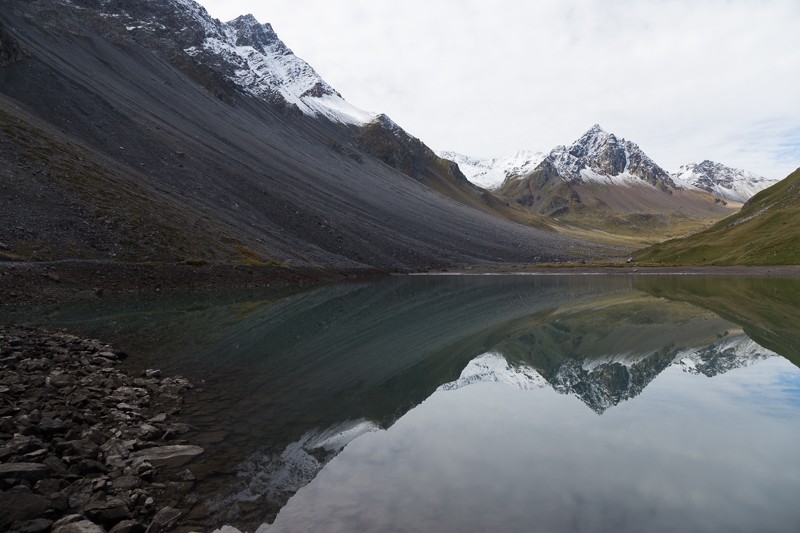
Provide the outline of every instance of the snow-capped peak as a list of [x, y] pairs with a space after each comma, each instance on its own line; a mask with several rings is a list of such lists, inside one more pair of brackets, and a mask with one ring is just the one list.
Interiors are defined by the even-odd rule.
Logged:
[[668, 173], [655, 163], [634, 143], [617, 137], [612, 133], [606, 132], [599, 124], [595, 124], [570, 146], [558, 146], [552, 150], [545, 160], [553, 166], [561, 176], [569, 181], [597, 181], [629, 185], [633, 183], [645, 183], [662, 188], [674, 188], [675, 186]]
[[[243, 15], [229, 22], [221, 22], [211, 17], [205, 9], [193, 0], [130, 0], [126, 2], [103, 0], [97, 7], [98, 13], [108, 24], [120, 24], [132, 39], [140, 39], [157, 48], [159, 42], [175, 42], [185, 54], [229, 80], [242, 91], [277, 104], [294, 106], [308, 116], [322, 116], [336, 122], [360, 125], [368, 123], [374, 116], [348, 103], [307, 63], [292, 52], [278, 37], [271, 25], [261, 23], [251, 14]], [[170, 47], [166, 52], [171, 55], [175, 52]]]
[[675, 181], [685, 187], [701, 189], [709, 192], [722, 199], [743, 203], [760, 191], [773, 185], [779, 181], [760, 176], [748, 171], [733, 168], [707, 160], [700, 163], [691, 163], [681, 166], [672, 176]]
[[436, 153], [441, 157], [456, 162], [461, 170], [470, 182], [487, 189], [497, 189], [506, 179], [521, 178], [533, 170], [544, 159], [545, 154], [528, 150], [521, 150], [502, 158], [479, 158], [467, 156], [453, 151], [444, 151]]
[[[200, 48], [217, 56], [234, 65], [232, 81], [248, 93], [271, 100], [277, 92], [288, 104], [294, 104], [304, 114], [312, 116], [323, 116], [331, 120], [349, 124], [364, 125], [372, 119], [372, 115], [348, 103], [304, 61], [298, 57], [282, 42], [269, 24], [261, 24], [251, 15], [245, 15], [223, 24], [223, 33], [215, 35], [207, 35]], [[186, 54], [195, 55], [199, 52], [198, 46], [185, 49]]]

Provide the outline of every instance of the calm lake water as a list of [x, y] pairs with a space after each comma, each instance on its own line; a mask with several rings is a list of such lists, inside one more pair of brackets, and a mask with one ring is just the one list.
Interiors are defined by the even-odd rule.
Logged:
[[800, 532], [800, 280], [686, 276], [510, 276], [396, 277], [372, 282], [335, 284], [305, 291], [216, 293], [132, 297], [9, 312], [1, 319], [56, 326], [109, 341], [135, 355], [125, 364], [183, 374], [199, 385], [188, 398], [182, 416], [197, 429], [186, 437], [207, 450], [190, 468], [198, 479], [186, 504], [190, 529], [211, 530], [227, 525], [249, 531], [492, 531], [591, 532], [659, 531]]

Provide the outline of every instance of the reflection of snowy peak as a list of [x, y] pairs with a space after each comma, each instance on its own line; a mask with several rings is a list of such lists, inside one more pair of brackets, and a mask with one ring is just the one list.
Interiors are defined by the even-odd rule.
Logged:
[[646, 183], [661, 188], [674, 188], [675, 184], [667, 173], [655, 163], [635, 144], [604, 131], [599, 125], [595, 125], [570, 146], [557, 146], [546, 156], [545, 161], [555, 168], [559, 176], [569, 182], [595, 181], [625, 185], [637, 183]]
[[672, 175], [673, 179], [685, 187], [701, 189], [709, 192], [722, 199], [743, 203], [760, 191], [775, 184], [779, 180], [773, 180], [759, 176], [751, 172], [736, 169], [710, 161], [706, 160], [699, 164], [693, 163], [681, 166], [679, 170]]
[[697, 374], [701, 374], [711, 377], [739, 368], [750, 366], [758, 362], [777, 355], [773, 352], [760, 346], [744, 334], [727, 337], [715, 344], [704, 348], [682, 352], [677, 356], [674, 364], [678, 365], [685, 371]]
[[734, 369], [748, 366], [777, 355], [763, 348], [742, 333], [726, 337], [708, 346], [686, 350], [666, 349], [648, 354], [624, 354], [584, 360], [566, 359], [556, 365], [544, 365], [549, 371], [539, 371], [527, 364], [509, 364], [503, 355], [493, 352], [484, 354], [472, 360], [463, 370], [458, 380], [440, 386], [438, 391], [447, 391], [482, 382], [494, 382], [503, 383], [525, 390], [541, 388], [548, 384], [555, 390], [563, 394], [573, 394], [600, 415], [609, 408], [638, 395], [663, 371], [671, 366], [680, 367], [685, 371], [712, 377]]
[[546, 157], [540, 152], [522, 150], [503, 158], [490, 158], [486, 159], [472, 157], [449, 151], [437, 152], [438, 156], [455, 162], [470, 182], [487, 189], [497, 189], [507, 178], [521, 178], [535, 168]]
[[207, 504], [212, 513], [228, 518], [233, 513], [238, 513], [237, 507], [240, 502], [254, 502], [258, 500], [262, 502], [279, 503], [282, 507], [293, 494], [313, 480], [326, 464], [343, 450], [346, 445], [362, 435], [378, 430], [377, 425], [365, 420], [343, 422], [324, 430], [309, 431], [296, 441], [291, 443], [283, 450], [262, 449], [253, 453], [237, 467], [237, 476], [240, 480]]
[[524, 365], [511, 366], [501, 354], [491, 352], [482, 355], [469, 362], [462, 372], [459, 378], [455, 381], [441, 385], [437, 390], [442, 391], [455, 390], [479, 382], [497, 382], [507, 384], [523, 390], [542, 388], [548, 383], [535, 369]]

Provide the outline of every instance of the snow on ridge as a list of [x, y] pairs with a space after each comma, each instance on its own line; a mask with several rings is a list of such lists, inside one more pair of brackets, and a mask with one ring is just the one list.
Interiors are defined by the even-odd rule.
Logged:
[[492, 190], [499, 188], [506, 179], [521, 178], [532, 171], [544, 159], [545, 154], [528, 150], [519, 150], [514, 153], [502, 158], [477, 158], [450, 151], [443, 151], [436, 153], [441, 157], [456, 162], [461, 170], [470, 182], [483, 188]]
[[742, 332], [725, 338], [714, 344], [706, 347], [689, 349], [679, 353], [674, 360], [673, 365], [680, 367], [683, 371], [698, 374], [703, 374], [711, 377], [738, 368], [751, 366], [761, 361], [778, 356], [776, 353], [761, 346]]
[[437, 391], [450, 391], [481, 382], [498, 382], [513, 386], [521, 390], [527, 390], [543, 388], [547, 385], [547, 381], [534, 369], [525, 365], [511, 366], [501, 354], [493, 352], [489, 352], [475, 358], [468, 363], [457, 380], [444, 384], [437, 388]]
[[214, 54], [234, 66], [233, 82], [252, 95], [270, 100], [279, 94], [287, 103], [296, 105], [302, 113], [311, 116], [323, 116], [333, 121], [347, 124], [364, 125], [373, 119], [374, 115], [358, 108], [345, 100], [307, 63], [296, 55], [280, 40], [270, 24], [261, 24], [251, 15], [243, 15], [231, 21], [222, 23], [211, 18], [205, 10], [192, 0], [172, 0], [204, 28], [206, 37], [200, 46], [189, 47], [184, 50], [189, 55], [196, 56], [203, 52]]
[[722, 199], [743, 203], [762, 190], [772, 186], [780, 180], [766, 178], [749, 171], [732, 168], [716, 162], [706, 160], [701, 163], [691, 163], [681, 166], [677, 171], [672, 173], [672, 178], [686, 188], [705, 190]]

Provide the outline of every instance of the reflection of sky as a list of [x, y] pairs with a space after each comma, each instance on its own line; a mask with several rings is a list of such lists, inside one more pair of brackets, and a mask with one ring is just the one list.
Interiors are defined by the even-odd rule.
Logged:
[[779, 357], [711, 378], [671, 368], [663, 373], [639, 396], [597, 416], [574, 396], [559, 395], [550, 388], [522, 391], [499, 384], [478, 384], [454, 391], [438, 392], [386, 431], [368, 435], [352, 443], [280, 512], [274, 530], [489, 531], [794, 531], [800, 522], [800, 467], [795, 448], [800, 439], [800, 370]]

